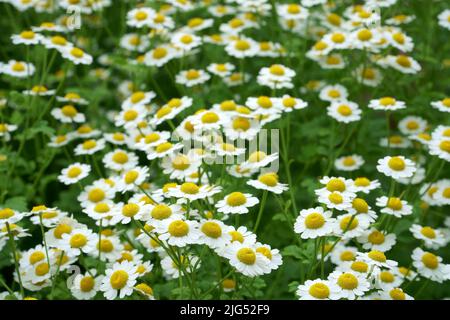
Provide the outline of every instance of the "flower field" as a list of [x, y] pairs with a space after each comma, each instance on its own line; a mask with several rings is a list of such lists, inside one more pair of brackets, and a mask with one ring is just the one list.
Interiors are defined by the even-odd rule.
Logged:
[[394, 0], [165, 0], [0, 0], [0, 275], [0, 300], [239, 300], [243, 299], [322, 300], [401, 300], [450, 298], [450, 5], [449, 1]]

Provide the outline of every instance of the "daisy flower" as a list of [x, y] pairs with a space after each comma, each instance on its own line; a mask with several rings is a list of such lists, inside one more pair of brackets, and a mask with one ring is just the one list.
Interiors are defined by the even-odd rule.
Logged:
[[149, 175], [149, 171], [148, 167], [140, 167], [138, 166], [134, 168], [123, 173], [116, 187], [116, 190], [123, 193], [123, 192], [130, 191], [143, 184]]
[[370, 228], [372, 229], [366, 231], [360, 236], [356, 239], [362, 244], [364, 249], [369, 250], [375, 250], [383, 252], [389, 251], [396, 243], [396, 236], [394, 233], [388, 234], [381, 232], [374, 228]]
[[346, 100], [348, 96], [348, 92], [346, 88], [343, 86], [338, 84], [336, 85], [328, 85], [324, 87], [320, 90], [319, 97], [321, 100], [330, 102], [337, 101]]
[[172, 143], [166, 141], [166, 142], [159, 143], [159, 144], [154, 147], [147, 150], [147, 160], [151, 160], [159, 158], [164, 158], [164, 157], [173, 155], [175, 152], [183, 148], [183, 144], [181, 143], [172, 144]]
[[413, 265], [421, 276], [436, 282], [441, 283], [450, 278], [450, 265], [444, 264], [442, 262], [442, 258], [430, 252], [425, 251], [420, 248], [415, 248], [412, 254]]
[[198, 241], [200, 244], [204, 244], [213, 249], [218, 248], [223, 248], [231, 242], [232, 238], [231, 234], [229, 233], [230, 229], [229, 227], [225, 225], [222, 221], [211, 219], [207, 220], [200, 220], [198, 228], [200, 232], [200, 236]]
[[235, 66], [229, 63], [211, 63], [207, 68], [208, 71], [213, 74], [222, 78], [228, 76], [235, 70]]
[[343, 239], [348, 239], [360, 236], [366, 231], [370, 224], [370, 220], [368, 216], [364, 214], [348, 214], [337, 217], [336, 222], [334, 226], [334, 231], [337, 235], [341, 235]]
[[416, 170], [416, 167], [414, 162], [402, 156], [387, 156], [378, 160], [377, 170], [382, 173], [389, 177], [396, 179], [403, 178], [409, 178], [413, 176]]
[[424, 242], [425, 247], [436, 250], [446, 245], [446, 241], [444, 233], [440, 230], [427, 226], [422, 226], [417, 224], [413, 224], [409, 229], [413, 236], [415, 238]]
[[200, 46], [202, 41], [200, 37], [190, 33], [186, 33], [180, 32], [179, 33], [175, 33], [171, 38], [171, 42], [173, 46], [184, 51], [190, 51], [195, 48], [199, 46]]
[[[126, 111], [129, 110], [133, 110], [133, 107], [142, 106], [146, 105], [152, 101], [152, 99], [156, 97], [156, 94], [152, 91], [145, 92], [143, 91], [137, 91], [132, 94], [126, 99], [122, 102], [122, 110]], [[145, 110], [141, 108], [136, 111], [139, 113], [138, 111], [143, 111]]]
[[363, 158], [359, 155], [353, 154], [354, 155], [344, 156], [337, 159], [336, 159], [334, 164], [337, 170], [346, 171], [355, 171], [359, 169], [363, 166], [365, 162]]
[[427, 121], [420, 117], [414, 116], [409, 116], [404, 118], [398, 123], [398, 127], [400, 131], [401, 132], [406, 135], [414, 135], [419, 134], [425, 131], [428, 125]]
[[377, 267], [391, 269], [395, 268], [398, 264], [396, 261], [387, 259], [385, 254], [383, 252], [375, 250], [371, 250], [370, 252], [364, 253], [359, 252], [357, 253], [357, 257], [368, 263], [371, 267]]
[[138, 158], [135, 154], [121, 149], [117, 149], [108, 153], [104, 156], [102, 160], [106, 168], [117, 171], [129, 170], [137, 166]]
[[441, 139], [433, 139], [429, 142], [428, 147], [429, 145], [429, 152], [431, 155], [435, 155], [439, 158], [444, 160], [448, 162], [450, 162], [450, 138], [443, 138]]
[[233, 242], [227, 246], [225, 250], [225, 256], [229, 261], [230, 265], [234, 267], [238, 272], [244, 275], [249, 277], [253, 277], [267, 273], [270, 268], [270, 260], [263, 254], [257, 251], [256, 250], [255, 245], [249, 246], [242, 244], [238, 242]]
[[154, 17], [156, 13], [152, 8], [146, 7], [140, 7], [142, 8], [137, 8], [130, 10], [127, 14], [127, 25], [132, 27], [139, 28], [147, 27], [151, 27], [151, 22], [152, 17]]
[[225, 196], [223, 200], [218, 201], [216, 205], [215, 205], [219, 212], [227, 214], [231, 213], [232, 214], [244, 214], [249, 212], [248, 208], [252, 207], [259, 203], [259, 200], [251, 194], [247, 193], [233, 192]]
[[392, 97], [381, 97], [383, 98], [370, 100], [369, 103], [368, 107], [375, 110], [393, 111], [403, 109], [407, 107], [403, 101], [399, 101]]
[[205, 185], [199, 186], [197, 184], [190, 182], [186, 182], [182, 184], [169, 189], [168, 193], [170, 197], [183, 198], [192, 201], [200, 199], [204, 199], [213, 195], [221, 191], [221, 187]]
[[[76, 299], [81, 300], [88, 300], [92, 299], [96, 295], [99, 290], [100, 285], [103, 279], [103, 276], [93, 276], [88, 273], [84, 274], [80, 274], [76, 275], [70, 288], [71, 293]], [[94, 268], [93, 272], [97, 271]]]
[[331, 217], [332, 215], [331, 211], [326, 211], [321, 207], [314, 208], [306, 209], [301, 210], [299, 215], [296, 219], [294, 226], [294, 231], [300, 234], [302, 239], [316, 238], [328, 235], [332, 233], [334, 226], [335, 219]]
[[136, 283], [136, 278], [138, 277], [138, 273], [136, 271], [136, 267], [133, 263], [126, 261], [119, 262], [121, 263], [116, 262], [112, 267], [107, 269], [101, 283], [100, 290], [103, 291], [104, 295], [108, 300], [112, 300], [116, 298], [116, 297], [123, 298], [132, 294], [133, 292], [133, 287]]
[[445, 98], [439, 101], [435, 101], [431, 102], [431, 106], [436, 109], [442, 112], [450, 112], [450, 98]]
[[236, 116], [229, 119], [229, 121], [225, 122], [223, 126], [224, 126], [224, 132], [227, 137], [232, 140], [242, 139], [245, 140], [250, 140], [254, 139], [259, 132], [261, 128], [261, 123], [255, 119], [250, 118], [246, 116]]
[[63, 58], [65, 58], [71, 61], [76, 65], [81, 64], [88, 65], [92, 64], [93, 60], [92, 56], [86, 53], [81, 49], [76, 47], [66, 47], [61, 50], [61, 51]]
[[358, 297], [363, 296], [366, 292], [370, 290], [370, 285], [366, 278], [360, 274], [350, 271], [343, 272], [339, 271], [334, 271], [329, 275], [328, 280], [332, 283], [336, 285], [341, 289], [339, 293], [340, 298], [342, 298], [350, 300], [354, 300]]
[[269, 172], [267, 173], [260, 174], [257, 180], [249, 180], [248, 179], [247, 184], [257, 189], [266, 190], [272, 192], [276, 194], [280, 194], [288, 189], [287, 184], [283, 184], [279, 182], [278, 177], [278, 175], [274, 172]]
[[184, 247], [189, 244], [195, 244], [199, 243], [201, 235], [199, 228], [199, 223], [195, 221], [172, 218], [166, 219], [156, 226], [157, 231], [160, 235], [159, 234], [159, 239], [167, 242], [170, 246]]
[[340, 289], [337, 285], [330, 281], [326, 280], [317, 279], [315, 280], [307, 280], [303, 285], [299, 285], [296, 291], [296, 293], [300, 300], [336, 300], [340, 299]]
[[93, 233], [90, 229], [84, 228], [80, 228], [74, 229], [69, 233], [63, 233], [61, 237], [62, 239], [60, 249], [64, 251], [68, 256], [78, 256], [83, 253], [89, 253], [95, 250], [95, 245], [97, 240], [97, 235]]
[[412, 214], [412, 206], [407, 203], [407, 201], [401, 199], [396, 197], [392, 197], [388, 198], [388, 197], [383, 196], [376, 199], [376, 204], [378, 207], [382, 207], [381, 212], [386, 214], [396, 216], [394, 217], [400, 218], [405, 215], [409, 215]]
[[255, 244], [255, 251], [262, 254], [270, 261], [269, 264], [269, 270], [266, 272], [268, 273], [279, 268], [279, 267], [282, 263], [282, 256], [279, 251], [278, 249], [273, 249], [269, 246], [271, 245], [264, 244], [260, 244], [259, 242]]
[[403, 289], [399, 288], [392, 288], [381, 292], [380, 297], [383, 300], [414, 300], [414, 298], [403, 291]]
[[387, 64], [398, 71], [399, 71], [405, 74], [415, 74], [421, 71], [423, 69], [422, 68], [418, 62], [411, 57], [401, 54], [397, 56], [387, 55], [386, 60]]
[[178, 55], [179, 55], [177, 50], [171, 46], [167, 45], [162, 45], [160, 46], [155, 48], [147, 52], [144, 57], [144, 64], [148, 66], [151, 66], [160, 67], [164, 65], [171, 60], [178, 57]]
[[192, 87], [207, 82], [211, 77], [209, 74], [202, 70], [190, 69], [189, 70], [185, 70], [176, 75], [176, 80], [175, 78], [176, 83], [184, 85], [188, 87]]
[[276, 102], [279, 109], [285, 112], [290, 112], [294, 110], [299, 110], [307, 107], [308, 103], [298, 98], [295, 98], [288, 95], [283, 95], [283, 97], [282, 98], [278, 98]]
[[32, 76], [35, 72], [35, 68], [33, 64], [14, 60], [11, 60], [7, 62], [9, 63], [4, 64], [1, 69], [3, 73], [4, 73], [10, 76], [18, 78], [24, 78], [30, 76]]
[[73, 184], [78, 182], [88, 176], [91, 170], [91, 166], [86, 164], [82, 164], [77, 162], [73, 164], [72, 164], [68, 167], [62, 170], [61, 174], [58, 176], [58, 180], [63, 183], [67, 185]]
[[361, 120], [361, 111], [356, 103], [348, 101], [333, 101], [329, 107], [327, 108], [327, 112], [329, 116], [330, 116], [339, 122], [348, 123]]
[[242, 38], [232, 41], [230, 41], [225, 48], [225, 51], [231, 56], [239, 59], [243, 59], [248, 57], [252, 57], [256, 55], [259, 49], [259, 46], [257, 42], [252, 39], [248, 38]]
[[39, 44], [42, 40], [43, 36], [30, 30], [25, 30], [27, 31], [23, 31], [19, 34], [16, 34], [11, 36], [12, 43], [16, 45], [18, 44], [33, 45]]
[[52, 109], [51, 114], [54, 118], [62, 122], [63, 123], [82, 123], [86, 121], [85, 115], [77, 110], [74, 105], [66, 105], [60, 108], [56, 108]]

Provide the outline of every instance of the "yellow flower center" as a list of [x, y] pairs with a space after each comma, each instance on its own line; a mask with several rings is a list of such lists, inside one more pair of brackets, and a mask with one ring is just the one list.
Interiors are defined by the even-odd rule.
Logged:
[[68, 170], [67, 175], [70, 178], [75, 178], [79, 176], [82, 172], [81, 168], [79, 167], [72, 167]]
[[181, 42], [185, 44], [189, 44], [192, 43], [193, 39], [194, 38], [190, 35], [183, 35], [180, 39]]
[[0, 210], [0, 219], [4, 219], [5, 220], [15, 215], [14, 211], [12, 209], [8, 208], [5, 208]]
[[187, 70], [186, 77], [189, 80], [194, 80], [199, 78], [200, 76], [200, 72], [196, 70], [192, 69], [188, 71]]
[[362, 261], [356, 261], [351, 264], [351, 269], [354, 271], [362, 273], [366, 273], [368, 270], [368, 264]]
[[75, 47], [71, 49], [70, 54], [75, 57], [77, 58], [81, 58], [85, 55], [84, 54], [83, 50], [82, 50], [78, 48]]
[[392, 299], [395, 300], [405, 300], [406, 296], [404, 292], [400, 289], [399, 288], [395, 288], [391, 290], [390, 290], [389, 294]]
[[34, 251], [29, 257], [29, 262], [30, 264], [34, 264], [45, 259], [45, 254], [43, 252], [39, 251]]
[[393, 170], [397, 171], [401, 171], [405, 169], [406, 165], [404, 160], [402, 158], [398, 157], [391, 157], [388, 162], [388, 166]]
[[131, 184], [134, 183], [139, 176], [139, 172], [135, 170], [128, 171], [125, 175], [124, 179], [127, 184]]
[[343, 43], [345, 40], [345, 36], [341, 33], [335, 33], [331, 36], [331, 40], [335, 43]]
[[432, 239], [436, 238], [436, 233], [434, 229], [430, 227], [426, 226], [421, 229], [421, 234], [428, 238]]
[[322, 283], [316, 283], [312, 285], [311, 285], [308, 291], [310, 295], [317, 299], [324, 299], [328, 298], [330, 294], [330, 290], [328, 286]]
[[355, 217], [354, 216], [352, 220], [352, 216], [348, 215], [343, 218], [342, 219], [340, 222], [340, 226], [341, 230], [345, 230], [349, 231], [355, 229], [359, 224], [358, 219]]
[[325, 220], [322, 214], [315, 212], [310, 214], [305, 218], [305, 226], [309, 229], [318, 229], [322, 227], [325, 223]]
[[392, 273], [388, 271], [383, 271], [380, 273], [380, 277], [381, 281], [382, 281], [386, 283], [390, 283], [394, 282], [394, 277]]
[[114, 272], [113, 272], [110, 278], [110, 283], [112, 288], [116, 290], [119, 290], [125, 287], [127, 283], [129, 277], [128, 273], [123, 270], [118, 270]]
[[257, 101], [258, 105], [263, 108], [266, 109], [271, 108], [273, 104], [270, 98], [266, 96], [262, 96], [257, 99]]
[[384, 234], [379, 231], [373, 231], [373, 232], [369, 234], [368, 239], [369, 242], [376, 245], [380, 245], [380, 244], [384, 243], [385, 239], [385, 238]]
[[216, 113], [212, 112], [207, 112], [202, 115], [201, 120], [203, 123], [207, 123], [211, 124], [212, 123], [217, 123], [215, 122], [219, 121], [219, 117]]
[[146, 12], [142, 11], [137, 11], [135, 15], [135, 19], [139, 21], [142, 21], [148, 18], [146, 17], [148, 16]]
[[341, 23], [341, 17], [338, 15], [334, 13], [332, 13], [327, 16], [327, 21], [331, 24], [337, 26], [339, 26]]
[[241, 51], [245, 51], [250, 49], [250, 45], [248, 41], [244, 40], [237, 40], [235, 44], [235, 49]]
[[42, 276], [46, 275], [49, 271], [50, 269], [48, 264], [46, 263], [42, 263], [38, 265], [37, 265], [35, 269], [35, 275], [38, 276]]
[[361, 29], [357, 34], [357, 38], [361, 41], [367, 41], [371, 40], [373, 36], [371, 31], [367, 29]]
[[90, 190], [88, 194], [88, 200], [92, 202], [98, 202], [102, 201], [105, 197], [106, 196], [104, 191], [102, 189], [98, 188], [93, 188], [95, 189]]
[[78, 112], [77, 111], [75, 107], [71, 105], [66, 105], [61, 108], [61, 112], [66, 116], [72, 118], [76, 116]]
[[341, 194], [338, 192], [331, 192], [333, 193], [329, 194], [328, 198], [332, 203], [337, 204], [341, 204], [343, 202], [343, 198]]
[[448, 152], [446, 153], [450, 153], [450, 140], [445, 140], [443, 141], [439, 144], [439, 148], [443, 151]]
[[87, 237], [83, 234], [79, 233], [72, 236], [70, 240], [70, 244], [72, 248], [81, 248], [87, 244]]
[[386, 257], [384, 253], [380, 251], [376, 250], [373, 250], [369, 252], [368, 255], [369, 258], [378, 262], [386, 262]]
[[233, 129], [238, 130], [247, 131], [251, 126], [251, 124], [249, 120], [245, 118], [241, 117], [238, 117], [234, 119], [232, 125], [233, 123]]
[[268, 173], [261, 175], [258, 179], [259, 181], [267, 186], [271, 187], [275, 187], [278, 183], [278, 175], [275, 173]]
[[356, 162], [353, 157], [349, 156], [343, 159], [343, 165], [349, 167], [353, 166], [357, 163]]
[[270, 250], [266, 247], [258, 247], [257, 249], [256, 247], [256, 252], [257, 252], [262, 254], [270, 260], [272, 260], [272, 254]]
[[247, 201], [247, 199], [243, 193], [239, 192], [234, 192], [230, 194], [229, 194], [226, 201], [229, 206], [235, 207], [244, 205]]
[[183, 193], [190, 194], [196, 194], [198, 193], [200, 188], [194, 183], [190, 182], [186, 182], [181, 185], [180, 189]]
[[110, 211], [110, 208], [108, 204], [106, 203], [99, 203], [95, 205], [94, 210], [95, 212], [100, 213], [106, 213]]
[[388, 207], [393, 210], [397, 210], [397, 211], [402, 209], [403, 207], [403, 205], [400, 198], [394, 197], [390, 197], [388, 201], [387, 206]]
[[240, 248], [237, 253], [237, 257], [239, 260], [241, 262], [247, 265], [252, 265], [255, 263], [256, 259], [256, 253], [250, 248]]
[[177, 170], [185, 170], [190, 167], [190, 161], [188, 157], [184, 155], [179, 155], [172, 159], [172, 167]]
[[338, 285], [342, 288], [346, 290], [352, 290], [358, 287], [358, 281], [357, 277], [350, 273], [345, 273], [341, 275], [340, 275], [337, 281]]
[[202, 225], [201, 230], [204, 234], [211, 238], [215, 238], [213, 239], [219, 238], [222, 234], [222, 230], [219, 224], [215, 223], [217, 222], [207, 221], [209, 222], [206, 222]]
[[95, 283], [94, 278], [90, 276], [85, 276], [87, 277], [83, 277], [80, 282], [80, 287], [81, 291], [86, 292], [90, 292], [94, 287]]
[[51, 41], [53, 44], [61, 46], [65, 46], [67, 44], [67, 40], [64, 37], [60, 36], [53, 36], [51, 39]]
[[22, 32], [21, 32], [20, 36], [21, 38], [29, 40], [34, 39], [35, 35], [36, 34], [32, 31], [24, 31]]
[[152, 55], [154, 59], [161, 59], [165, 57], [168, 53], [167, 49], [162, 47], [159, 47], [154, 49]]
[[180, 220], [176, 220], [176, 221], [171, 222], [168, 228], [168, 231], [171, 236], [178, 237], [182, 237], [186, 236], [189, 232], [189, 225], [184, 221]]
[[54, 237], [57, 239], [62, 239], [62, 235], [64, 234], [68, 234], [72, 231], [72, 227], [70, 225], [64, 224], [60, 224], [56, 226], [53, 232]]
[[236, 231], [230, 231], [229, 233], [232, 237], [232, 243], [233, 241], [237, 241], [241, 243], [245, 242], [244, 241], [244, 238], [242, 234], [240, 232]]
[[122, 214], [127, 217], [132, 217], [136, 215], [139, 211], [140, 208], [139, 205], [133, 203], [129, 203], [129, 204], [124, 205], [122, 209]]
[[281, 76], [285, 74], [285, 72], [284, 68], [280, 65], [272, 65], [269, 69], [270, 73], [279, 76]]
[[352, 115], [352, 109], [347, 105], [340, 105], [337, 109], [338, 113], [342, 115], [343, 116], [348, 116]]
[[439, 264], [439, 261], [436, 255], [433, 254], [428, 252], [425, 252], [422, 257], [421, 260], [426, 267], [433, 270], [437, 268]]
[[21, 72], [25, 70], [25, 65], [23, 63], [17, 62], [12, 65], [12, 67], [13, 71], [20, 72]]
[[125, 152], [121, 151], [119, 151], [113, 154], [112, 160], [116, 163], [120, 164], [124, 164], [128, 162], [128, 156]]
[[314, 45], [314, 49], [318, 51], [321, 51], [327, 48], [328, 46], [329, 45], [325, 42], [323, 41], [319, 41]]
[[334, 99], [341, 97], [341, 93], [337, 90], [336, 89], [332, 89], [328, 91], [328, 96], [332, 98], [336, 98]]
[[166, 219], [172, 215], [172, 209], [168, 206], [164, 204], [158, 204], [153, 208], [151, 212], [151, 216], [155, 219], [160, 220]]
[[352, 207], [359, 213], [367, 213], [368, 211], [369, 207], [367, 203], [364, 199], [359, 198], [355, 198], [352, 202]]
[[353, 252], [348, 250], [344, 251], [343, 251], [340, 256], [341, 261], [353, 261], [355, 258], [355, 256]]
[[403, 55], [400, 55], [396, 58], [396, 62], [403, 67], [407, 68], [411, 67], [412, 64], [410, 60], [407, 56]]

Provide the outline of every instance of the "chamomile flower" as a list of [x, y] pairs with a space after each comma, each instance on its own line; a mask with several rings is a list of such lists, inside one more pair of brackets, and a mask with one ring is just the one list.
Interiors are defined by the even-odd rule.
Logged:
[[383, 300], [414, 300], [414, 298], [403, 291], [403, 289], [397, 287], [395, 288], [391, 288], [381, 292], [380, 297]]
[[18, 126], [16, 125], [4, 123], [0, 123], [0, 137], [4, 137], [2, 138], [6, 141], [9, 141], [11, 136], [10, 133], [16, 130], [17, 130]]
[[274, 172], [266, 172], [268, 173], [263, 173], [258, 176], [257, 180], [249, 180], [248, 179], [247, 184], [255, 188], [272, 192], [276, 194], [280, 194], [285, 191], [287, 190], [287, 184], [283, 184], [279, 182], [279, 180], [278, 175]]
[[416, 170], [416, 167], [413, 161], [409, 160], [402, 156], [388, 156], [378, 160], [377, 170], [382, 173], [389, 177], [396, 179], [401, 178], [409, 178], [413, 176]]
[[80, 228], [74, 229], [69, 233], [62, 234], [61, 239], [62, 237], [60, 249], [64, 251], [68, 256], [78, 256], [83, 253], [89, 253], [95, 250], [95, 247], [97, 239], [97, 235], [93, 233], [90, 229], [84, 228]]
[[136, 271], [136, 265], [128, 261], [122, 261], [121, 263], [117, 262], [110, 268], [106, 270], [105, 275], [100, 286], [100, 290], [103, 291], [104, 295], [108, 300], [112, 300], [118, 297], [122, 299], [123, 298], [132, 294], [133, 292], [133, 287], [139, 274]]
[[366, 262], [373, 268], [373, 267], [377, 267], [391, 269], [395, 268], [398, 264], [396, 261], [387, 259], [386, 255], [382, 252], [377, 250], [371, 250], [370, 252], [364, 253], [359, 252], [357, 255], [360, 259]]
[[450, 162], [450, 138], [445, 138], [437, 139], [433, 139], [428, 143], [429, 148], [429, 152], [431, 155], [435, 155], [439, 158], [444, 160], [448, 162]]
[[63, 183], [67, 185], [73, 184], [78, 182], [88, 176], [91, 170], [91, 166], [87, 164], [82, 164], [77, 162], [62, 170], [61, 174], [58, 176], [58, 180]]
[[431, 106], [436, 109], [442, 112], [450, 112], [450, 98], [445, 98], [439, 101], [435, 101], [431, 102]]
[[149, 171], [148, 167], [142, 167], [136, 166], [136, 167], [123, 173], [116, 187], [116, 190], [122, 192], [130, 191], [136, 188], [145, 182], [149, 175]]
[[361, 120], [361, 111], [356, 103], [348, 101], [333, 101], [327, 109], [328, 115], [335, 119], [339, 122], [348, 123]]
[[[92, 299], [96, 295], [99, 290], [100, 285], [103, 279], [103, 276], [97, 276], [87, 273], [85, 274], [80, 274], [76, 275], [70, 288], [71, 293], [76, 299], [81, 300], [88, 300]], [[93, 271], [96, 272], [95, 268]]]
[[164, 157], [173, 155], [176, 152], [183, 148], [183, 144], [181, 143], [177, 143], [173, 144], [170, 142], [165, 141], [160, 143], [154, 147], [148, 150], [147, 151], [147, 159], [151, 160], [159, 158], [164, 158]]
[[364, 276], [355, 272], [349, 271], [342, 272], [340, 271], [334, 271], [329, 275], [328, 280], [332, 283], [336, 285], [341, 289], [339, 293], [340, 298], [351, 300], [355, 300], [357, 296], [358, 297], [363, 296], [366, 292], [370, 290], [370, 284]]
[[346, 211], [350, 214], [361, 214], [366, 215], [368, 219], [372, 222], [376, 220], [377, 219], [377, 215], [375, 211], [373, 210], [372, 209], [364, 199], [357, 197], [352, 200], [351, 207], [349, 207]]
[[365, 162], [363, 158], [361, 156], [357, 155], [353, 154], [355, 155], [344, 156], [339, 158], [335, 160], [335, 164], [334, 164], [337, 170], [346, 171], [355, 171], [361, 168]]
[[259, 203], [259, 200], [255, 197], [248, 193], [234, 192], [228, 194], [224, 199], [217, 202], [216, 207], [218, 208], [218, 212], [221, 212], [227, 214], [231, 213], [232, 214], [244, 214], [249, 212], [248, 208], [252, 207]]
[[300, 234], [301, 238], [304, 239], [314, 238], [330, 235], [333, 231], [335, 219], [331, 217], [332, 215], [331, 211], [326, 211], [321, 207], [314, 208], [306, 209], [301, 210], [299, 216], [298, 216], [294, 225], [294, 231]]
[[233, 64], [229, 63], [211, 63], [207, 68], [207, 69], [210, 73], [223, 78], [224, 77], [228, 76], [235, 70], [235, 66]]
[[275, 64], [269, 67], [265, 67], [260, 70], [257, 78], [258, 84], [268, 87], [272, 89], [293, 88], [292, 78], [296, 75], [295, 71], [282, 65], [278, 64]]
[[198, 222], [189, 220], [171, 218], [163, 220], [156, 228], [159, 234], [159, 239], [167, 242], [170, 246], [184, 247], [189, 244], [194, 244], [199, 243], [201, 235]]
[[11, 38], [13, 44], [18, 45], [16, 44], [34, 45], [38, 44], [42, 41], [43, 37], [43, 36], [30, 30], [27, 30], [23, 31], [19, 34], [12, 35]]
[[207, 220], [200, 220], [198, 228], [200, 232], [199, 243], [204, 244], [208, 246], [213, 249], [218, 248], [223, 248], [231, 242], [232, 238], [231, 234], [228, 232], [232, 230], [221, 221], [213, 219], [209, 219]]
[[57, 91], [53, 90], [50, 90], [46, 87], [42, 85], [36, 85], [31, 88], [31, 90], [27, 90], [23, 91], [24, 94], [34, 96], [48, 96], [55, 95], [53, 94]]
[[413, 116], [409, 116], [404, 118], [398, 123], [398, 127], [401, 132], [406, 135], [415, 135], [421, 133], [425, 131], [427, 127], [427, 121], [420, 117]]
[[328, 280], [315, 279], [317, 280], [307, 280], [303, 285], [299, 285], [296, 291], [296, 293], [300, 300], [336, 300], [340, 299], [340, 288], [334, 283]]
[[2, 66], [1, 71], [6, 74], [13, 77], [20, 78], [25, 78], [29, 76], [32, 76], [35, 72], [35, 68], [33, 64], [20, 61], [12, 60], [10, 60], [10, 61]]
[[[133, 110], [134, 107], [143, 106], [151, 102], [154, 97], [155, 99], [156, 95], [153, 91], [143, 92], [145, 91], [137, 91], [132, 94], [126, 99], [122, 102], [122, 110], [126, 111], [129, 110]], [[143, 108], [135, 110], [139, 115], [139, 111], [143, 111]], [[131, 113], [128, 115], [131, 116]]]
[[413, 265], [421, 276], [436, 282], [441, 283], [450, 278], [450, 265], [444, 264], [442, 263], [443, 259], [441, 257], [434, 254], [430, 252], [425, 251], [420, 248], [415, 248], [412, 254]]
[[65, 105], [60, 108], [56, 108], [52, 109], [51, 113], [54, 118], [62, 122], [63, 123], [81, 123], [85, 122], [86, 119], [84, 114], [78, 111], [75, 106], [71, 105]]
[[188, 69], [190, 70], [185, 70], [176, 75], [176, 80], [175, 78], [176, 83], [184, 85], [188, 87], [192, 87], [207, 82], [211, 77], [209, 74], [202, 70], [192, 69]]
[[121, 149], [117, 149], [108, 153], [104, 156], [102, 160], [106, 168], [113, 170], [118, 171], [128, 170], [136, 167], [138, 160], [136, 154]]
[[160, 46], [155, 48], [147, 52], [144, 57], [144, 64], [148, 66], [162, 67], [160, 66], [162, 66], [179, 55], [177, 50], [171, 46], [167, 45], [162, 45]]
[[424, 242], [425, 247], [436, 250], [446, 245], [446, 241], [444, 233], [440, 229], [436, 229], [429, 226], [422, 226], [417, 224], [413, 224], [409, 229], [413, 236], [415, 238]]
[[242, 244], [238, 242], [233, 242], [227, 246], [225, 250], [225, 256], [229, 261], [230, 265], [234, 267], [239, 272], [246, 276], [253, 277], [267, 273], [270, 268], [270, 260], [263, 254], [257, 251], [255, 245], [249, 246]]
[[118, 204], [117, 211], [113, 216], [111, 220], [112, 224], [120, 223], [125, 224], [130, 223], [132, 219], [137, 218], [138, 220], [140, 216], [145, 215], [148, 211], [149, 206], [143, 202], [133, 203], [132, 201], [127, 203], [122, 203]]
[[381, 212], [386, 214], [396, 216], [394, 217], [400, 218], [405, 215], [409, 215], [412, 214], [412, 206], [407, 203], [408, 202], [397, 197], [391, 197], [389, 198], [385, 196], [383, 196], [376, 199], [376, 204], [378, 207], [382, 207]]
[[421, 71], [423, 69], [422, 68], [418, 62], [411, 57], [405, 55], [401, 55], [395, 56], [390, 55], [386, 57], [386, 61], [388, 65], [397, 70], [405, 74], [415, 74]]
[[252, 57], [256, 55], [259, 49], [259, 46], [257, 42], [252, 39], [248, 38], [242, 38], [232, 41], [230, 41], [228, 45], [225, 47], [225, 51], [231, 56], [239, 59], [243, 59], [248, 57]]
[[301, 99], [292, 97], [289, 95], [285, 95], [282, 97], [277, 99], [276, 104], [277, 102], [277, 107], [284, 112], [290, 112], [294, 110], [299, 110], [307, 107], [308, 105], [309, 104]]
[[154, 10], [152, 8], [146, 7], [140, 7], [142, 8], [137, 8], [130, 10], [127, 14], [127, 25], [131, 26], [136, 28], [151, 27], [151, 22], [152, 17], [156, 14]]
[[382, 97], [382, 98], [370, 100], [368, 107], [375, 110], [393, 111], [402, 109], [406, 108], [405, 102], [394, 99], [396, 98], [390, 97]]
[[183, 51], [190, 51], [195, 48], [201, 45], [201, 39], [200, 37], [190, 33], [179, 32], [179, 33], [174, 34], [171, 38], [171, 42], [173, 46]]
[[221, 187], [205, 185], [199, 186], [197, 184], [190, 182], [186, 182], [182, 184], [169, 189], [168, 192], [169, 196], [173, 197], [186, 199], [192, 201], [206, 198], [215, 194], [221, 191]]
[[269, 261], [269, 266], [268, 264], [269, 270], [266, 272], [268, 273], [279, 268], [279, 267], [282, 263], [282, 257], [278, 249], [273, 249], [269, 246], [271, 245], [264, 244], [260, 244], [259, 242], [255, 244], [255, 251], [264, 255]]
[[391, 270], [384, 270], [377, 273], [374, 278], [375, 284], [376, 287], [381, 289], [384, 290], [390, 290], [394, 288], [399, 287], [403, 282], [403, 278], [397, 274], [396, 275], [395, 269]]
[[383, 252], [389, 251], [396, 243], [396, 235], [392, 233], [390, 234], [386, 234], [376, 229], [372, 228], [373, 229], [368, 230], [358, 237], [358, 242], [362, 243], [364, 249], [369, 250], [377, 250]]
[[370, 219], [367, 215], [363, 214], [345, 214], [347, 215], [342, 215], [338, 217], [336, 222], [334, 226], [334, 231], [336, 235], [341, 235], [343, 239], [348, 239], [360, 236], [366, 231], [370, 224]]
[[338, 84], [336, 85], [328, 85], [324, 87], [320, 90], [319, 97], [321, 100], [330, 102], [337, 101], [346, 100], [348, 96], [348, 90], [343, 86]]
[[88, 65], [92, 64], [93, 60], [93, 57], [85, 52], [81, 49], [76, 47], [66, 47], [61, 50], [62, 56], [77, 65], [80, 64]]

